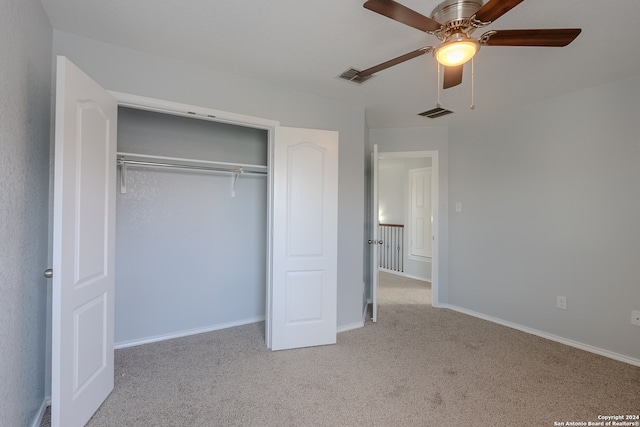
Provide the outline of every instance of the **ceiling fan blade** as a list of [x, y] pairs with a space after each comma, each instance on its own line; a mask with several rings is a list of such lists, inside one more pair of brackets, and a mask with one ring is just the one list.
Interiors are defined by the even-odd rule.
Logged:
[[482, 35], [479, 40], [482, 45], [495, 46], [529, 46], [552, 47], [564, 47], [570, 43], [581, 33], [581, 29], [577, 28], [567, 28], [563, 29], [534, 29], [512, 30], [504, 30], [490, 31]]
[[392, 19], [410, 26], [425, 32], [432, 32], [440, 29], [441, 25], [440, 23], [400, 4], [392, 0], [369, 0], [364, 3], [364, 7], [370, 10]]
[[463, 65], [459, 65], [457, 66], [444, 66], [443, 89], [447, 89], [461, 84], [463, 75]]
[[400, 56], [364, 70], [356, 74], [359, 78], [365, 77], [406, 61], [429, 52], [433, 49], [431, 46], [427, 46]]
[[477, 11], [475, 15], [475, 19], [484, 23], [488, 23], [493, 22], [523, 1], [524, 0], [490, 0], [485, 4]]

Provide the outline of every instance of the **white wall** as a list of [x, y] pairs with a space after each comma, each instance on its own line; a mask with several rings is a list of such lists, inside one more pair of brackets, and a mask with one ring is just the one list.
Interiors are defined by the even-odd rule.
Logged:
[[[638, 120], [640, 109], [640, 75], [625, 80], [528, 105], [496, 116], [482, 124], [452, 127], [449, 134], [450, 229], [449, 302], [453, 305], [608, 351], [640, 360], [640, 327], [630, 325], [631, 309], [640, 310], [640, 128]], [[567, 311], [556, 309], [556, 295], [567, 296]], [[464, 210], [457, 214], [452, 207], [460, 201]]]
[[0, 0], [0, 116], [0, 228], [0, 426], [28, 426], [37, 419], [45, 399], [45, 375], [47, 294], [48, 284], [42, 273], [48, 266], [48, 225], [51, 67], [52, 30], [39, 0]]
[[[141, 342], [258, 321], [264, 318], [266, 289], [267, 183], [266, 175], [243, 174], [236, 182], [235, 198], [231, 196], [232, 174], [160, 168], [141, 168], [130, 165], [127, 172], [126, 193], [117, 193], [116, 237], [115, 346], [136, 344]], [[118, 152], [125, 152], [258, 165], [267, 165], [268, 132], [263, 130], [125, 108], [120, 108], [118, 118]]]
[[380, 153], [391, 152], [426, 151], [438, 151], [438, 218], [439, 248], [438, 271], [438, 301], [433, 303], [446, 303], [448, 299], [448, 128], [444, 126], [434, 126], [421, 128], [405, 128], [371, 129], [369, 133], [369, 147], [371, 151], [375, 143]]
[[165, 100], [200, 106], [279, 121], [286, 126], [335, 130], [340, 133], [339, 165], [338, 236], [338, 327], [344, 327], [362, 323], [363, 263], [363, 225], [364, 195], [362, 191], [364, 184], [364, 165], [362, 154], [365, 139], [364, 130], [364, 109], [319, 96], [300, 92], [233, 75], [228, 74], [133, 50], [98, 42], [68, 34], [54, 31], [54, 54], [65, 55], [107, 89]]

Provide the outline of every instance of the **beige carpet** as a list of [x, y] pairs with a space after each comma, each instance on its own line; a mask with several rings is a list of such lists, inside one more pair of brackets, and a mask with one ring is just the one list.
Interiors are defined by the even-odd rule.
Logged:
[[379, 274], [379, 305], [397, 305], [401, 304], [414, 305], [414, 304], [423, 305], [431, 304], [431, 286], [429, 282], [421, 281], [408, 278], [394, 274], [387, 273], [381, 271]]
[[114, 391], [88, 424], [93, 427], [102, 426], [553, 426], [555, 422], [598, 421], [598, 415], [633, 414], [640, 412], [640, 368], [612, 360], [445, 309], [431, 308], [428, 283], [411, 280], [388, 274], [381, 274], [379, 323], [339, 334], [337, 345], [277, 352], [265, 349], [262, 324], [255, 324], [116, 351], [116, 383]]

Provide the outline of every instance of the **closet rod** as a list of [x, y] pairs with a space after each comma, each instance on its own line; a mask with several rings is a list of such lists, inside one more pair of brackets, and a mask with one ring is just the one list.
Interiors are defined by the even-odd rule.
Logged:
[[243, 164], [191, 159], [138, 154], [133, 153], [117, 152], [117, 165], [121, 167], [121, 174], [120, 193], [126, 194], [127, 171], [128, 165], [147, 167], [175, 168], [180, 169], [214, 172], [226, 172], [232, 174], [231, 197], [235, 197], [236, 184], [239, 176], [246, 174], [267, 176], [267, 166], [251, 164]]
[[[166, 164], [171, 166], [178, 165], [181, 167], [188, 166], [193, 166], [197, 168], [213, 168], [210, 170], [223, 171], [229, 171], [235, 173], [241, 168], [245, 173], [250, 172], [259, 172], [263, 171], [266, 173], [268, 169], [266, 165], [238, 163], [233, 163], [217, 161], [165, 156], [124, 152], [119, 151], [117, 154], [117, 159], [129, 162], [137, 161], [138, 162]], [[154, 166], [151, 163], [146, 166]]]
[[197, 170], [211, 171], [228, 172], [236, 174], [255, 174], [264, 175], [268, 173], [265, 171], [250, 171], [246, 170], [242, 167], [237, 167], [233, 168], [218, 166], [205, 166], [187, 165], [168, 163], [155, 162], [132, 160], [122, 159], [118, 159], [118, 165], [133, 165], [153, 167], [158, 167], [175, 168]]

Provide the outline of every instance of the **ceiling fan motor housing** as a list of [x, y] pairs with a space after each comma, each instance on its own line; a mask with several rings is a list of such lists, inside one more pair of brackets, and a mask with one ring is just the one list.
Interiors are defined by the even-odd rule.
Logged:
[[470, 25], [469, 18], [473, 16], [483, 5], [483, 0], [446, 0], [438, 5], [433, 11], [431, 15], [432, 19], [442, 24], [443, 28], [433, 33], [440, 39], [444, 40], [453, 33], [464, 33], [468, 35], [475, 30], [474, 26]]

